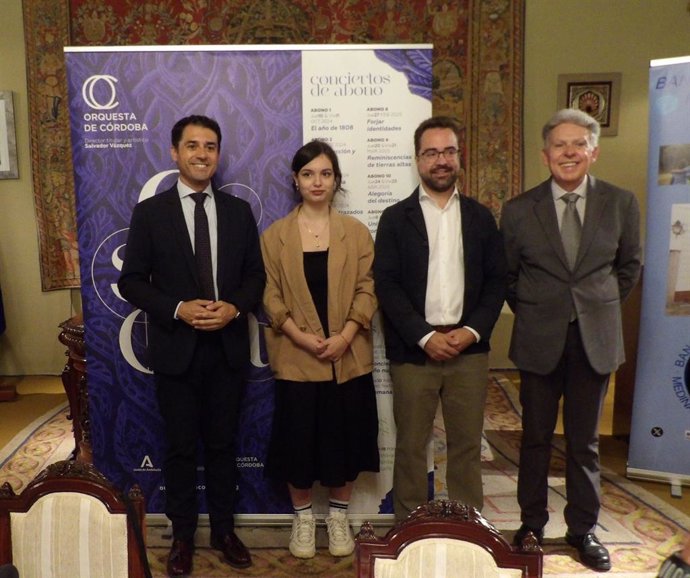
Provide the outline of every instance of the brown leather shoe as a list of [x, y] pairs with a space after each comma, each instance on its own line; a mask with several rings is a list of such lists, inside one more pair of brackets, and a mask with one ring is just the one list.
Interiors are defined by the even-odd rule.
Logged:
[[167, 571], [169, 576], [187, 576], [191, 574], [192, 568], [192, 561], [194, 550], [194, 546], [193, 541], [174, 539], [167, 562]]
[[211, 547], [222, 552], [225, 560], [229, 565], [235, 568], [241, 569], [249, 567], [252, 563], [251, 556], [248, 550], [239, 538], [233, 531], [220, 536], [211, 535]]
[[516, 532], [513, 539], [513, 545], [517, 546], [523, 549], [531, 549], [535, 546], [540, 546], [543, 544], [544, 534], [544, 528], [537, 529], [528, 527], [524, 522]]

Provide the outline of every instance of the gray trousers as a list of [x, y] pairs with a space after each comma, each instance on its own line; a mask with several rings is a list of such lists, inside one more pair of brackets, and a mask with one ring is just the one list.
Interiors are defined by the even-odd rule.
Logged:
[[563, 397], [563, 417], [566, 446], [566, 485], [567, 503], [564, 513], [565, 521], [569, 532], [578, 536], [594, 530], [600, 509], [600, 474], [598, 425], [608, 386], [609, 376], [596, 373], [589, 364], [581, 340], [577, 323], [570, 323], [564, 353], [556, 369], [546, 376], [520, 370], [520, 399], [523, 410], [522, 422], [523, 432], [521, 445], [518, 484], [518, 501], [520, 505], [522, 522], [532, 528], [540, 529], [548, 522], [547, 500], [551, 445], [559, 409], [559, 401]]

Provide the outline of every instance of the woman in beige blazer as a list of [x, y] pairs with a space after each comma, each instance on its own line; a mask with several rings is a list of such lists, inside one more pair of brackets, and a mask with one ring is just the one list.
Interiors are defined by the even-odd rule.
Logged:
[[329, 538], [329, 550], [333, 556], [347, 556], [353, 551], [354, 544], [347, 519], [347, 509], [354, 481], [361, 471], [378, 471], [379, 461], [377, 441], [378, 421], [372, 372], [373, 362], [371, 319], [377, 307], [372, 278], [373, 241], [367, 228], [355, 218], [339, 214], [331, 205], [332, 198], [341, 188], [342, 177], [336, 154], [326, 142], [312, 141], [298, 150], [292, 161], [294, 186], [303, 201], [291, 213], [271, 225], [263, 234], [261, 242], [267, 277], [263, 303], [270, 322], [265, 334], [269, 360], [276, 377], [276, 405], [271, 442], [266, 467], [268, 476], [287, 483], [295, 513], [289, 550], [295, 557], [308, 558], [315, 555], [315, 522], [312, 510], [312, 487], [316, 481], [329, 488], [329, 514], [326, 520]]

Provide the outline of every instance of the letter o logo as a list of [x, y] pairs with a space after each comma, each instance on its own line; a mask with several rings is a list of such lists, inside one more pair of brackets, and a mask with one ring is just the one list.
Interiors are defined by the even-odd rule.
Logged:
[[[82, 95], [84, 100], [90, 108], [97, 110], [108, 110], [120, 105], [116, 100], [116, 89], [115, 84], [119, 81], [111, 75], [93, 75], [86, 80], [82, 87]], [[109, 88], [110, 92], [110, 99], [104, 104], [98, 101], [95, 94], [95, 86], [101, 81], [105, 82]]]

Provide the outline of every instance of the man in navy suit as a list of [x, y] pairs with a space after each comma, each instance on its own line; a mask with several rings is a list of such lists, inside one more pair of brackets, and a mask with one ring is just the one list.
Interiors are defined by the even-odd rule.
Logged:
[[392, 378], [394, 413], [397, 430], [393, 490], [395, 515], [399, 521], [428, 499], [426, 448], [440, 400], [446, 431], [448, 462], [446, 479], [449, 497], [480, 509], [483, 505], [481, 466], [481, 439], [488, 380], [489, 339], [505, 298], [506, 269], [503, 243], [491, 211], [476, 201], [459, 193], [456, 185], [460, 166], [461, 128], [455, 119], [441, 116], [427, 119], [416, 130], [414, 138], [416, 163], [421, 183], [409, 197], [387, 208], [381, 216], [376, 237], [374, 266], [375, 288], [383, 316], [386, 350]]
[[[214, 189], [211, 180], [217, 168], [222, 134], [216, 121], [204, 116], [190, 116], [177, 121], [172, 130], [171, 157], [180, 170], [176, 186], [138, 204], [133, 211], [123, 267], [118, 285], [122, 296], [148, 314], [150, 363], [154, 372], [158, 402], [165, 428], [167, 447], [163, 471], [166, 487], [166, 513], [172, 522], [173, 542], [167, 567], [171, 577], [190, 574], [198, 512], [196, 496], [198, 440], [203, 443], [206, 495], [210, 519], [212, 547], [221, 550], [228, 564], [242, 569], [251, 565], [251, 556], [234, 531], [234, 509], [236, 478], [234, 443], [246, 368], [250, 360], [247, 315], [261, 299], [265, 277], [255, 220], [248, 203]], [[203, 273], [196, 269], [195, 229], [206, 229], [194, 221], [197, 195], [207, 219], [210, 254], [207, 289], [203, 290]]]
[[[588, 175], [598, 156], [599, 122], [577, 109], [562, 109], [544, 125], [542, 159], [551, 172], [551, 178], [505, 204], [501, 223], [508, 263], [508, 303], [516, 314], [509, 355], [520, 371], [523, 432], [519, 465], [518, 495], [522, 523], [514, 539], [520, 544], [530, 531], [541, 541], [547, 519], [547, 483], [551, 444], [561, 396], [564, 401], [563, 417], [566, 442], [566, 541], [578, 549], [582, 563], [599, 571], [610, 570], [611, 563], [608, 551], [594, 534], [600, 508], [600, 470], [598, 450], [598, 425], [610, 374], [625, 360], [620, 305], [638, 279], [640, 267], [639, 208], [634, 194]], [[567, 240], [573, 236], [563, 233], [575, 219], [580, 230], [575, 246]]]

